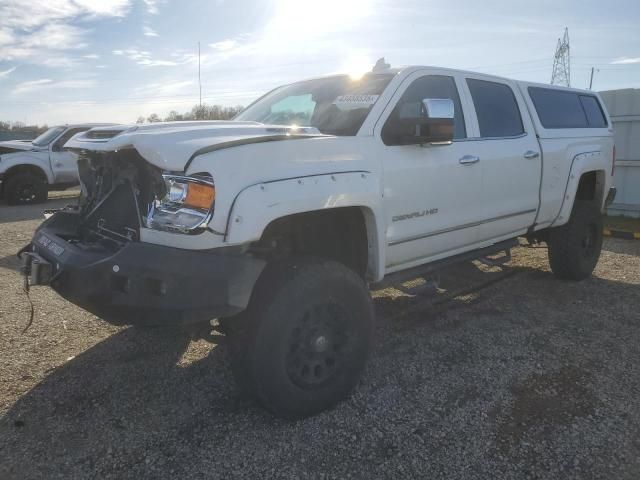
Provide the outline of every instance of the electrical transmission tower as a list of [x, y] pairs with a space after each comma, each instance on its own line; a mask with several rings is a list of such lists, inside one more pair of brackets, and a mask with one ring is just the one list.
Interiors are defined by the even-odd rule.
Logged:
[[557, 47], [555, 52], [553, 68], [551, 80], [551, 84], [555, 85], [570, 86], [570, 49], [568, 28], [565, 28], [563, 39], [558, 39]]

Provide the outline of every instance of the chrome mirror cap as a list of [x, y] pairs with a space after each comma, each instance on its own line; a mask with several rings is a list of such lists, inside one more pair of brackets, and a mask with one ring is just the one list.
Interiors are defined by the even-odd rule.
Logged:
[[428, 98], [422, 100], [422, 102], [426, 116], [430, 119], [454, 119], [454, 104], [452, 99], [438, 99]]

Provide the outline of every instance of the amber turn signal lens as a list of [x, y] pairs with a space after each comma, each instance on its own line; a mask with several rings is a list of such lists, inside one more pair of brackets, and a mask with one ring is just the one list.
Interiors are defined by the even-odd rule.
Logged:
[[208, 210], [212, 205], [215, 198], [215, 187], [211, 185], [206, 185], [195, 183], [189, 183], [187, 194], [184, 204], [191, 207]]

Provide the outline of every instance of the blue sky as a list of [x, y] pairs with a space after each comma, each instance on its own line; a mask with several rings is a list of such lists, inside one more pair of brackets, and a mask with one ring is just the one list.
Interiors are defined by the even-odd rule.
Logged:
[[171, 110], [186, 111], [198, 101], [197, 42], [201, 41], [202, 93], [204, 102], [228, 105], [243, 105], [275, 86], [300, 79], [335, 72], [366, 69], [382, 56], [393, 65], [417, 64], [469, 69], [520, 79], [549, 82], [556, 40], [568, 25], [572, 51], [572, 86], [587, 88], [591, 66], [596, 66], [594, 90], [640, 87], [640, 2], [634, 0], [589, 1], [531, 0], [527, 1], [461, 0], [448, 2], [428, 0], [252, 0], [0, 0], [0, 119], [45, 124], [84, 121], [134, 122], [139, 115], [166, 114]]

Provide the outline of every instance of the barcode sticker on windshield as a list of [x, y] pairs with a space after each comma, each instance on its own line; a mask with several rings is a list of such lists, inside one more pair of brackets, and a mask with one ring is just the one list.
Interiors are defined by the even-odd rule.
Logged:
[[375, 103], [379, 96], [380, 95], [341, 95], [336, 98], [333, 103], [335, 105], [341, 110], [347, 110], [354, 109], [367, 108]]

